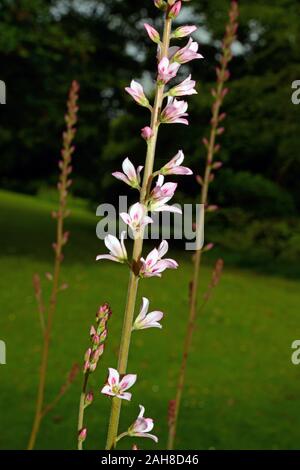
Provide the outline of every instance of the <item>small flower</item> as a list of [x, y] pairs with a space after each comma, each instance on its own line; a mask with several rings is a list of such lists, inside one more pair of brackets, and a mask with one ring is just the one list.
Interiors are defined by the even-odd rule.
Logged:
[[182, 150], [180, 150], [169, 162], [160, 169], [160, 173], [163, 175], [171, 175], [169, 174], [178, 175], [190, 175], [193, 173], [189, 168], [182, 166], [181, 165], [184, 159], [184, 154]]
[[190, 25], [185, 25], [187, 26], [182, 26], [177, 28], [174, 32], [172, 36], [175, 38], [182, 38], [187, 36], [191, 34], [198, 29], [197, 28], [195, 25], [188, 26]]
[[144, 23], [144, 26], [147, 32], [150, 39], [154, 42], [158, 44], [160, 43], [160, 36], [158, 32], [155, 28], [150, 25], [146, 23]]
[[144, 437], [149, 438], [156, 442], [157, 443], [158, 442], [158, 438], [154, 435], [149, 433], [153, 428], [154, 426], [153, 419], [149, 418], [144, 418], [144, 416], [145, 408], [141, 405], [139, 405], [140, 409], [140, 412], [137, 419], [136, 420], [128, 430], [128, 435], [134, 437]]
[[180, 48], [176, 46], [169, 49], [170, 59], [175, 62], [178, 62], [179, 64], [183, 64], [195, 59], [199, 59], [203, 58], [203, 56], [197, 52], [199, 47], [199, 44], [190, 38], [190, 39], [186, 46], [182, 48]]
[[126, 234], [126, 230], [121, 233], [121, 241], [118, 240], [115, 236], [111, 235], [107, 235], [104, 240], [104, 242], [106, 246], [110, 251], [108, 255], [98, 255], [96, 258], [97, 261], [103, 259], [107, 259], [116, 262], [123, 263], [128, 260], [127, 259], [127, 252], [125, 247], [124, 240]]
[[168, 17], [172, 19], [176, 19], [179, 14], [180, 13], [182, 4], [181, 1], [177, 1], [177, 2], [173, 4], [168, 13]]
[[159, 322], [163, 317], [163, 312], [159, 311], [155, 311], [148, 313], [149, 305], [149, 300], [143, 296], [142, 301], [142, 306], [139, 315], [136, 317], [132, 330], [137, 330], [151, 328], [151, 327], [162, 328], [162, 326]]
[[147, 126], [141, 129], [141, 135], [146, 141], [150, 139], [153, 135], [153, 133], [152, 129], [148, 126]]
[[191, 79], [191, 75], [189, 75], [185, 80], [176, 86], [169, 90], [168, 95], [171, 96], [183, 96], [197, 94], [197, 92], [194, 87], [195, 87], [196, 83], [195, 81]]
[[187, 125], [189, 124], [188, 120], [184, 118], [189, 115], [186, 113], [188, 106], [187, 102], [183, 101], [179, 101], [172, 97], [168, 97], [168, 101], [166, 106], [162, 112], [161, 111], [160, 120], [161, 122], [166, 124], [179, 123]]
[[113, 176], [118, 179], [124, 182], [130, 186], [134, 188], [139, 188], [141, 179], [140, 174], [143, 168], [143, 166], [138, 166], [136, 170], [134, 166], [132, 163], [129, 159], [130, 158], [127, 158], [123, 161], [122, 165], [123, 173], [121, 172], [116, 172], [112, 173]]
[[130, 227], [135, 235], [139, 234], [144, 227], [148, 224], [154, 222], [150, 217], [146, 215], [146, 210], [145, 206], [140, 203], [136, 203], [129, 208], [129, 213], [120, 213], [120, 216], [125, 223]]
[[149, 108], [150, 106], [149, 102], [144, 92], [143, 86], [134, 80], [132, 80], [130, 86], [125, 88], [126, 92], [132, 96], [136, 102], [142, 106], [147, 107]]
[[115, 396], [121, 399], [124, 399], [130, 401], [132, 394], [125, 391], [129, 389], [129, 388], [133, 386], [137, 378], [136, 374], [127, 374], [120, 380], [120, 376], [117, 370], [109, 367], [109, 375], [107, 380], [107, 384], [102, 388], [101, 393], [111, 396]]
[[87, 428], [84, 428], [80, 430], [78, 434], [78, 441], [80, 442], [84, 442], [86, 440], [87, 434]]
[[159, 245], [158, 249], [153, 249], [148, 255], [145, 259], [141, 258], [142, 265], [139, 273], [141, 277], [161, 277], [161, 273], [167, 269], [175, 269], [178, 267], [178, 263], [172, 259], [161, 259], [167, 253], [168, 249], [168, 244], [165, 240]]
[[152, 191], [150, 195], [148, 203], [148, 207], [150, 211], [162, 212], [164, 211], [176, 213], [182, 213], [181, 209], [174, 206], [171, 206], [166, 204], [173, 196], [177, 187], [177, 183], [168, 182], [170, 183], [164, 183], [164, 176], [160, 175], [158, 178], [156, 185]]
[[180, 66], [180, 64], [174, 62], [172, 65], [167, 57], [163, 57], [159, 63], [158, 66], [158, 80], [159, 82], [164, 84], [168, 83], [171, 79], [175, 77], [177, 73]]

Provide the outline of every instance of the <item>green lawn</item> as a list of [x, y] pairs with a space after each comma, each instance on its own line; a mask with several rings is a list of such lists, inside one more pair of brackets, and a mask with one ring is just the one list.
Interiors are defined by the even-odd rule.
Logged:
[[[299, 283], [278, 277], [266, 277], [253, 272], [225, 268], [222, 280], [202, 317], [198, 319], [188, 371], [187, 382], [180, 419], [177, 447], [183, 449], [296, 449], [300, 447], [300, 366], [291, 365], [291, 341], [300, 338], [299, 295]], [[7, 347], [7, 365], [0, 365], [0, 449], [20, 449], [26, 446], [34, 411], [41, 343], [41, 338], [31, 280], [34, 272], [44, 273], [52, 269], [51, 243], [53, 239], [54, 226], [49, 214], [53, 204], [43, 199], [0, 192], [1, 248], [1, 296], [0, 339], [5, 340]], [[70, 284], [69, 289], [61, 293], [55, 321], [47, 387], [48, 401], [55, 396], [73, 362], [80, 362], [89, 340], [88, 331], [98, 305], [106, 301], [110, 302], [113, 310], [105, 355], [91, 381], [96, 397], [94, 405], [87, 410], [86, 415], [89, 434], [86, 444], [87, 449], [103, 449], [106, 432], [110, 400], [98, 392], [105, 380], [108, 366], [116, 367], [118, 349], [128, 274], [126, 267], [108, 262], [95, 263], [95, 255], [103, 251], [103, 244], [95, 237], [96, 217], [81, 208], [75, 208], [72, 217], [67, 223], [71, 233], [70, 243], [67, 247], [62, 279]], [[139, 295], [149, 296], [152, 308], [166, 311], [163, 330], [147, 330], [134, 333], [128, 371], [139, 374], [131, 403], [124, 403], [121, 421], [122, 431], [136, 418], [139, 402], [146, 406], [146, 415], [155, 418], [155, 430], [159, 438], [159, 448], [165, 448], [167, 427], [167, 403], [173, 396], [181, 353], [187, 314], [187, 286], [191, 271], [189, 255], [176, 253], [175, 257], [181, 262], [178, 271], [167, 271], [161, 280], [154, 279], [142, 281]], [[77, 410], [81, 381], [80, 377], [52, 413], [48, 415], [43, 423], [37, 445], [41, 449], [70, 449], [75, 447]], [[202, 286], [206, 286], [210, 277], [211, 266], [204, 266], [202, 273]], [[155, 444], [147, 440], [140, 440], [139, 445], [144, 448], [154, 448]], [[134, 441], [124, 439], [121, 445], [129, 449]], [[49, 293], [49, 282], [44, 280], [45, 294]]]

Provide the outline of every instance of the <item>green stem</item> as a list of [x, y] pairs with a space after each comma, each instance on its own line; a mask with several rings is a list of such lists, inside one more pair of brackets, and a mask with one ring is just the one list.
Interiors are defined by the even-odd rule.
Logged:
[[[127, 368], [128, 358], [131, 338], [131, 334], [134, 314], [139, 280], [138, 271], [143, 245], [143, 232], [141, 236], [134, 241], [133, 252], [133, 269], [130, 274], [126, 306], [124, 316], [123, 328], [120, 345], [118, 365], [118, 372], [125, 375]], [[156, 87], [154, 104], [151, 115], [151, 128], [154, 134], [148, 142], [143, 181], [140, 193], [140, 202], [144, 203], [147, 198], [149, 187], [149, 180], [152, 176], [153, 170], [156, 147], [159, 125], [159, 116], [163, 102], [164, 90], [164, 85], [157, 83]], [[118, 431], [121, 407], [121, 398], [113, 397], [107, 437], [106, 449], [109, 450], [115, 446]], [[167, 56], [170, 42], [171, 27], [172, 19], [165, 18], [164, 31], [162, 46], [162, 57]]]
[[[191, 287], [191, 294], [189, 306], [189, 314], [182, 358], [176, 391], [174, 413], [173, 419], [170, 425], [169, 430], [167, 449], [172, 450], [174, 446], [176, 435], [178, 418], [182, 397], [185, 380], [188, 356], [190, 351], [193, 335], [197, 310], [197, 302], [200, 270], [202, 255], [202, 249], [197, 249], [194, 255], [193, 268], [193, 275]], [[218, 118], [222, 101], [222, 93], [225, 82], [221, 81], [218, 84], [216, 97], [216, 104], [213, 111], [212, 124], [207, 154], [205, 171], [200, 198], [200, 202], [202, 205], [201, 215], [197, 229], [198, 234], [203, 233], [205, 218], [205, 207], [207, 203], [211, 171], [217, 133], [218, 122]], [[222, 76], [224, 76], [225, 67], [223, 64]]]
[[[89, 372], [86, 372], [84, 378], [82, 390], [80, 397], [79, 409], [78, 422], [78, 434], [82, 429], [83, 427], [84, 417], [85, 403], [87, 386], [89, 374]], [[83, 448], [83, 442], [78, 439], [78, 450], [82, 450]]]

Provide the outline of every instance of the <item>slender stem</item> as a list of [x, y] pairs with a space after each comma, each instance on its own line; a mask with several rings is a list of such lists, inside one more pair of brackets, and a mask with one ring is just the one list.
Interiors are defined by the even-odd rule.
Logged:
[[[130, 344], [132, 327], [136, 301], [139, 280], [137, 268], [139, 264], [143, 246], [143, 232], [141, 236], [134, 241], [133, 252], [133, 269], [130, 274], [125, 312], [119, 353], [118, 370], [120, 374], [126, 374]], [[140, 203], [145, 202], [149, 189], [149, 180], [152, 176], [153, 170], [156, 147], [159, 125], [159, 116], [163, 100], [164, 92], [164, 85], [157, 83], [156, 87], [154, 104], [151, 115], [151, 128], [153, 132], [153, 136], [148, 142], [143, 181], [140, 193]], [[121, 407], [121, 398], [113, 397], [107, 437], [106, 449], [109, 450], [114, 447], [117, 438]], [[164, 25], [164, 31], [161, 51], [162, 57], [167, 56], [170, 43], [171, 29], [172, 20], [166, 17]]]
[[73, 80], [70, 90], [67, 104], [68, 110], [65, 118], [66, 126], [66, 130], [63, 134], [63, 140], [62, 159], [59, 164], [61, 170], [58, 184], [59, 198], [59, 207], [56, 216], [57, 220], [56, 233], [56, 242], [54, 246], [55, 256], [52, 288], [45, 331], [43, 337], [43, 345], [41, 362], [38, 389], [34, 419], [27, 449], [31, 450], [34, 448], [43, 415], [45, 387], [48, 363], [49, 347], [51, 338], [53, 319], [55, 313], [59, 288], [59, 280], [62, 258], [62, 251], [67, 239], [64, 233], [64, 220], [67, 215], [66, 209], [68, 190], [71, 182], [68, 178], [71, 171], [71, 166], [70, 166], [72, 154], [74, 150], [72, 143], [76, 130], [74, 127], [77, 121], [77, 105], [79, 86], [77, 82]]
[[62, 216], [58, 218], [57, 231], [57, 244], [53, 280], [53, 285], [50, 302], [47, 324], [44, 336], [43, 347], [38, 390], [36, 405], [35, 415], [32, 429], [28, 445], [28, 450], [32, 450], [35, 445], [37, 435], [39, 431], [43, 413], [43, 409], [46, 377], [48, 364], [49, 348], [54, 314], [56, 308], [59, 278], [61, 263], [61, 255], [63, 235], [63, 218]]
[[[84, 417], [85, 403], [86, 393], [89, 375], [89, 372], [85, 372], [82, 390], [80, 397], [79, 409], [78, 422], [78, 432], [80, 432], [81, 431], [83, 427]], [[78, 443], [78, 450], [82, 450], [83, 448], [83, 443], [79, 438]]]
[[[193, 275], [191, 285], [189, 308], [189, 314], [187, 328], [184, 343], [183, 353], [181, 363], [178, 380], [177, 384], [173, 417], [169, 427], [169, 431], [167, 449], [172, 450], [174, 446], [176, 435], [178, 418], [182, 397], [185, 380], [188, 356], [190, 351], [193, 335], [197, 310], [197, 302], [199, 283], [200, 269], [202, 257], [202, 250], [197, 248], [193, 258]], [[220, 71], [212, 117], [210, 136], [207, 148], [206, 166], [202, 186], [200, 197], [200, 202], [202, 206], [201, 215], [197, 229], [197, 233], [203, 233], [205, 218], [205, 209], [208, 199], [208, 192], [210, 181], [218, 127], [220, 110], [223, 99], [223, 92], [225, 80], [226, 69], [228, 62], [223, 60]]]

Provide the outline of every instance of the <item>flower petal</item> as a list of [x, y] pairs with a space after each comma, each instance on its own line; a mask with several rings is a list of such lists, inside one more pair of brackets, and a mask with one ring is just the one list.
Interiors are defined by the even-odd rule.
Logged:
[[133, 386], [137, 379], [137, 375], [135, 374], [126, 374], [122, 379], [120, 382], [120, 388], [123, 392], [124, 391], [128, 389]]
[[107, 381], [108, 384], [112, 387], [119, 384], [119, 374], [117, 370], [113, 368], [109, 368], [109, 375]]

